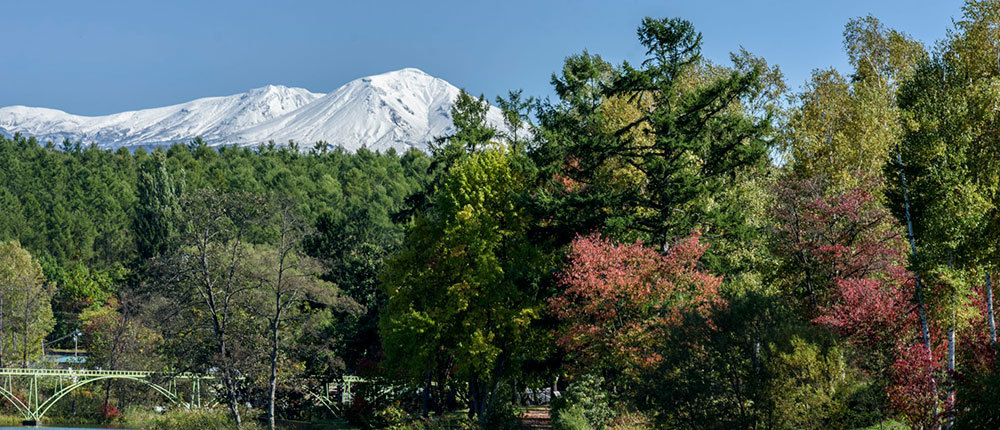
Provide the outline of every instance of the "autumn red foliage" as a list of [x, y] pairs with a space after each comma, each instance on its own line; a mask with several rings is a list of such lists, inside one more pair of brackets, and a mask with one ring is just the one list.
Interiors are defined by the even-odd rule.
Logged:
[[785, 180], [777, 186], [778, 203], [771, 212], [777, 221], [774, 233], [779, 253], [785, 256], [791, 266], [789, 272], [799, 274], [804, 295], [815, 311], [817, 307], [827, 306], [836, 295], [831, 293], [840, 279], [870, 279], [896, 271], [905, 264], [905, 244], [898, 223], [870, 191], [875, 185], [870, 181], [865, 185], [844, 192], [828, 195], [821, 182], [814, 180]]
[[915, 342], [900, 349], [898, 358], [892, 365], [893, 384], [888, 387], [888, 394], [893, 410], [905, 416], [910, 424], [917, 428], [936, 428], [940, 421], [941, 416], [938, 412], [938, 405], [943, 404], [943, 396], [936, 378], [941, 374], [943, 363], [942, 359], [946, 345], [936, 349], [931, 355], [922, 342]]
[[99, 412], [104, 421], [112, 421], [120, 418], [121, 414], [118, 408], [114, 404], [106, 403], [99, 408]]
[[913, 309], [912, 301], [914, 284], [912, 275], [898, 267], [893, 272], [893, 276], [887, 279], [861, 279], [853, 278], [836, 280], [836, 289], [832, 304], [821, 309], [821, 315], [814, 320], [831, 328], [844, 339], [857, 345], [869, 348], [896, 348], [906, 341], [917, 325], [917, 319]]
[[988, 325], [988, 316], [985, 286], [980, 286], [973, 289], [970, 305], [974, 313], [968, 324], [961, 332], [959, 336], [962, 341], [959, 350], [959, 359], [965, 370], [972, 373], [983, 374], [996, 370], [997, 351], [991, 343]]
[[549, 309], [564, 323], [565, 328], [558, 340], [561, 346], [576, 354], [582, 362], [617, 366], [626, 371], [652, 367], [660, 363], [661, 357], [657, 352], [657, 344], [667, 338], [665, 331], [693, 318], [700, 320], [703, 326], [712, 327], [711, 312], [727, 305], [717, 292], [722, 279], [699, 268], [699, 261], [708, 246], [700, 241], [700, 234], [696, 233], [674, 244], [664, 255], [640, 242], [620, 244], [598, 234], [577, 238], [572, 243], [567, 264], [559, 279], [564, 291], [549, 301]]
[[777, 192], [780, 202], [771, 213], [776, 217], [775, 236], [779, 251], [789, 263], [789, 273], [800, 274], [797, 279], [805, 306], [814, 316], [813, 321], [827, 327], [852, 347], [853, 355], [862, 370], [885, 377], [886, 395], [891, 407], [917, 428], [934, 427], [952, 411], [939, 409], [949, 404], [945, 399], [947, 375], [943, 374], [947, 343], [933, 340], [943, 338], [938, 328], [930, 327], [934, 351], [929, 352], [920, 340], [918, 315], [915, 301], [916, 283], [914, 274], [906, 269], [906, 249], [901, 227], [871, 192], [875, 184], [871, 183], [842, 192], [831, 192], [817, 180], [790, 180], [780, 183]]

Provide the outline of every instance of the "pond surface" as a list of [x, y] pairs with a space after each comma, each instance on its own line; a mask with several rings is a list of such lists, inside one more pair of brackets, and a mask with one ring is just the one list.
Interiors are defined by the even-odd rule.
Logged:
[[63, 425], [63, 426], [44, 426], [0, 426], [0, 430], [23, 430], [32, 428], [54, 430], [73, 430], [96, 429], [125, 429], [128, 427], [114, 426], [84, 425], [80, 425], [71, 427]]
[[[91, 425], [81, 424], [77, 425], [71, 424], [63, 424], [60, 425], [22, 426], [8, 426], [0, 425], [0, 430], [21, 430], [32, 429], [59, 430], [77, 430], [100, 429], [121, 429], [119, 430], [132, 429], [130, 427], [119, 425]], [[335, 429], [348, 428], [338, 423], [313, 423], [286, 421], [279, 420], [277, 423], [278, 428], [284, 430], [323, 429]]]

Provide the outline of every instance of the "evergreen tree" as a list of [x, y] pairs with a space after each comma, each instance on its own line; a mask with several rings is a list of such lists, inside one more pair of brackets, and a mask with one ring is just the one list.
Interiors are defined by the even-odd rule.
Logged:
[[165, 167], [165, 155], [160, 150], [140, 166], [137, 184], [137, 202], [133, 221], [138, 257], [143, 261], [163, 254], [169, 250], [170, 240], [176, 236], [178, 227], [178, 198], [182, 189]]
[[747, 228], [747, 205], [720, 203], [726, 194], [749, 181], [744, 172], [757, 176], [766, 171], [774, 111], [751, 116], [748, 106], [763, 97], [770, 71], [756, 63], [743, 62], [748, 68], [727, 70], [708, 65], [700, 56], [701, 36], [688, 21], [677, 19], [645, 19], [637, 32], [648, 56], [639, 69], [625, 62], [618, 71], [598, 57], [586, 54], [568, 59], [562, 77], [552, 78], [562, 103], [544, 106], [540, 114], [542, 144], [532, 153], [544, 168], [542, 181], [548, 181], [540, 196], [556, 227], [565, 222], [568, 232], [599, 230], [609, 234], [644, 238], [666, 246], [697, 228], [705, 230], [706, 237], [736, 237]]

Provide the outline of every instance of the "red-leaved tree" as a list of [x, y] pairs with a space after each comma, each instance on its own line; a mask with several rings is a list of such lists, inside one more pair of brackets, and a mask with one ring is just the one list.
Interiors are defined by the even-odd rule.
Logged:
[[903, 415], [908, 423], [916, 429], [937, 429], [944, 415], [938, 412], [938, 406], [944, 403], [944, 395], [937, 382], [944, 368], [942, 358], [945, 354], [946, 344], [941, 344], [939, 348], [929, 354], [924, 344], [918, 340], [898, 349], [898, 356], [891, 369], [892, 383], [888, 388], [888, 394], [893, 410]]
[[917, 323], [916, 316], [912, 310], [913, 280], [909, 273], [897, 267], [888, 279], [863, 279], [853, 278], [836, 280], [836, 287], [832, 304], [821, 309], [821, 315], [813, 321], [827, 326], [847, 341], [864, 348], [886, 351], [890, 353], [901, 346], [913, 333]]
[[875, 185], [870, 181], [862, 186], [838, 193], [830, 193], [821, 181], [811, 179], [801, 180], [780, 181], [776, 190], [777, 203], [771, 213], [776, 219], [774, 235], [778, 253], [786, 258], [786, 271], [800, 297], [805, 298], [812, 313], [836, 300], [834, 290], [839, 279], [870, 279], [880, 277], [905, 265], [905, 243], [901, 234], [902, 228], [898, 223], [870, 191]]
[[[949, 411], [939, 411], [943, 398], [942, 350], [947, 348], [947, 343], [935, 342], [933, 354], [919, 341], [919, 322], [915, 304], [916, 278], [905, 267], [906, 249], [901, 226], [869, 190], [876, 188], [872, 182], [840, 193], [827, 189], [819, 180], [788, 180], [780, 183], [777, 190], [779, 202], [771, 214], [776, 217], [775, 237], [778, 253], [784, 256], [788, 278], [816, 323], [826, 326], [849, 345], [855, 365], [885, 386], [887, 399], [892, 408], [914, 426], [920, 428], [936, 426]], [[932, 330], [933, 338], [942, 339], [938, 330]]]
[[642, 243], [620, 244], [596, 234], [576, 238], [572, 243], [567, 264], [559, 278], [564, 292], [550, 300], [549, 308], [564, 324], [564, 330], [558, 340], [560, 345], [576, 355], [581, 364], [588, 367], [607, 366], [630, 372], [653, 368], [662, 360], [657, 352], [666, 340], [665, 331], [680, 326], [691, 319], [698, 320], [702, 326], [712, 329], [711, 312], [727, 305], [717, 292], [722, 279], [699, 268], [699, 261], [708, 246], [700, 242], [700, 234], [696, 233], [674, 244], [664, 255]]

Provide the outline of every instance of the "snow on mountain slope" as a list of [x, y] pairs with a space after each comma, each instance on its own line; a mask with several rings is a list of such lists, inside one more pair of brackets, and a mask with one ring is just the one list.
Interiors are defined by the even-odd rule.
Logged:
[[[16, 132], [59, 143], [65, 138], [108, 147], [166, 144], [187, 141], [199, 136], [211, 144], [254, 145], [271, 141], [283, 143], [293, 140], [307, 148], [320, 140], [353, 152], [362, 147], [375, 150], [418, 148], [425, 151], [428, 141], [453, 132], [450, 109], [460, 90], [445, 81], [431, 76], [417, 69], [408, 68], [355, 80], [325, 95], [312, 93], [304, 89], [270, 86], [231, 96], [200, 99], [179, 105], [94, 117], [75, 116], [58, 110], [17, 106], [0, 109], [0, 132], [10, 135]], [[486, 120], [499, 128], [503, 124], [501, 110], [491, 106]]]
[[322, 96], [300, 88], [291, 88], [280, 86], [267, 86], [231, 96], [204, 98], [171, 106], [92, 117], [73, 115], [59, 110], [18, 106], [0, 108], [0, 131], [11, 136], [16, 132], [35, 137], [42, 141], [60, 142], [65, 139], [87, 143], [95, 142], [102, 147], [167, 144], [186, 141], [198, 136], [209, 142], [220, 142], [238, 131], [299, 108]]
[[[304, 143], [313, 143], [321, 141], [353, 151], [363, 147], [373, 150], [385, 150], [391, 147], [401, 151], [411, 148], [425, 149], [429, 141], [452, 132], [451, 107], [460, 90], [445, 81], [431, 76], [417, 69], [408, 68], [355, 80], [297, 110], [249, 128], [234, 138], [234, 142], [250, 144], [271, 140], [284, 143], [290, 139]], [[494, 126], [503, 125], [500, 109], [491, 107], [486, 119]]]

